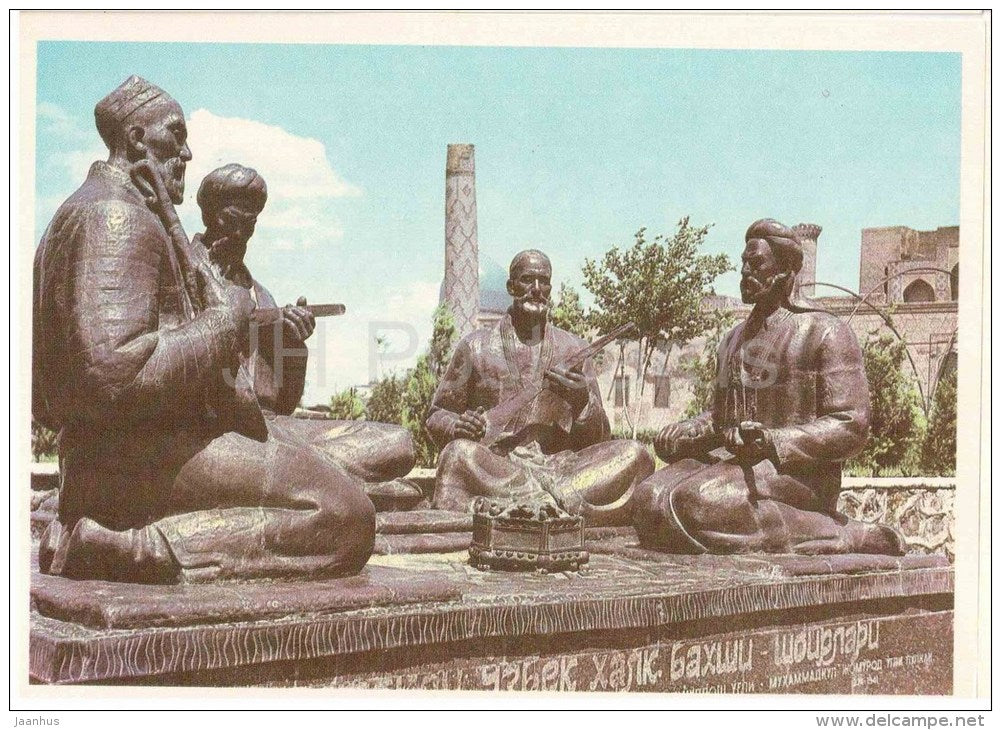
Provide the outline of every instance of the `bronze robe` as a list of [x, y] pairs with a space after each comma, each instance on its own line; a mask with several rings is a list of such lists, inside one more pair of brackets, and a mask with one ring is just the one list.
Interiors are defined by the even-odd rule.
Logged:
[[622, 440], [609, 441], [610, 429], [592, 364], [589, 360], [582, 367], [590, 389], [588, 403], [576, 418], [567, 403], [556, 397], [546, 398], [546, 406], [528, 410], [509, 430], [521, 438], [500, 442], [492, 449], [465, 439], [452, 440], [452, 428], [462, 412], [481, 408], [487, 411], [523, 389], [542, 387], [545, 372], [588, 343], [550, 324], [546, 327], [542, 342], [531, 348], [519, 342], [508, 313], [495, 326], [472, 333], [460, 341], [434, 396], [426, 428], [443, 451], [439, 459], [434, 503], [439, 509], [466, 510], [473, 497], [486, 496], [515, 501], [554, 500], [570, 512], [589, 515], [591, 524], [628, 521], [632, 486], [653, 472], [653, 459], [639, 442]]
[[811, 311], [798, 313], [781, 307], [759, 323], [750, 318], [730, 331], [721, 345], [712, 408], [689, 422], [699, 437], [718, 435], [744, 421], [758, 421], [770, 432], [775, 454], [749, 467], [729, 458], [715, 464], [705, 453], [681, 454], [682, 459], [663, 468], [636, 489], [634, 519], [643, 545], [680, 552], [779, 552], [826, 553], [876, 551], [876, 547], [895, 542], [892, 537], [850, 520], [836, 512], [843, 461], [860, 452], [868, 438], [869, 394], [859, 343], [851, 329], [832, 315]]
[[[299, 438], [322, 451], [345, 470], [367, 483], [391, 482], [408, 474], [416, 462], [412, 438], [408, 430], [398, 425], [366, 421], [289, 418], [282, 421], [285, 427], [294, 431]], [[265, 418], [273, 422], [276, 416], [291, 416], [297, 407], [304, 391], [308, 354], [308, 348], [300, 341], [286, 342], [282, 320], [270, 324], [252, 328], [241, 357], [244, 370]], [[244, 267], [233, 283], [250, 282], [258, 309], [279, 308], [272, 294]], [[192, 245], [204, 245], [202, 234], [195, 234]]]
[[[84, 184], [58, 209], [35, 255], [33, 319], [33, 415], [42, 423], [59, 431], [61, 493], [59, 517], [44, 538], [39, 560], [42, 570], [76, 577], [153, 582], [241, 577], [334, 575], [357, 572], [368, 560], [374, 541], [374, 511], [358, 480], [291, 431], [280, 417], [269, 418], [262, 441], [235, 434], [225, 387], [220, 386], [223, 371], [238, 372], [242, 336], [228, 311], [193, 307], [170, 238], [124, 171], [97, 161]], [[84, 517], [132, 542], [133, 549], [111, 557]]]

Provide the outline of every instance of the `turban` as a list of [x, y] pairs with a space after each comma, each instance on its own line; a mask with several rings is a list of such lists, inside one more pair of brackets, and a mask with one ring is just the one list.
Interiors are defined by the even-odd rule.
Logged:
[[551, 270], [551, 263], [548, 256], [539, 250], [530, 249], [517, 253], [512, 260], [509, 269], [509, 278], [514, 279], [517, 271], [528, 260], [532, 258], [538, 258], [544, 260]]
[[196, 197], [197, 203], [201, 209], [204, 223], [205, 217], [234, 202], [249, 203], [258, 214], [262, 210], [267, 199], [267, 189], [264, 179], [254, 170], [235, 163], [231, 163], [210, 172], [202, 181]]
[[127, 119], [141, 108], [161, 98], [171, 99], [162, 89], [134, 74], [102, 99], [95, 107], [95, 120], [100, 136], [110, 148], [119, 130]]
[[769, 245], [774, 255], [784, 270], [797, 274], [802, 267], [803, 257], [802, 245], [794, 230], [773, 219], [761, 219], [752, 224], [747, 230], [744, 241], [755, 239], [765, 240]]

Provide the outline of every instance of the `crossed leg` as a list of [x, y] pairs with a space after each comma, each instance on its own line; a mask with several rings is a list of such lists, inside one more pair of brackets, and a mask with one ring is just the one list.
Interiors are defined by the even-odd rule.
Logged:
[[479, 443], [461, 439], [448, 444], [439, 457], [434, 503], [436, 508], [457, 511], [466, 511], [472, 499], [479, 496], [515, 501], [528, 500], [558, 501], [574, 514], [584, 514], [588, 525], [630, 524], [631, 498], [633, 487], [654, 472], [654, 462], [647, 449], [637, 442], [624, 440], [610, 441], [592, 445], [561, 460], [558, 454], [553, 460], [555, 464], [551, 494], [541, 488], [526, 466], [494, 453]]
[[833, 554], [853, 552], [891, 554], [902, 554], [900, 537], [890, 528], [850, 520], [841, 514], [809, 510], [770, 498], [755, 498], [749, 485], [755, 483], [752, 470], [730, 462], [708, 464], [692, 459], [683, 459], [660, 470], [635, 489], [633, 519], [642, 545], [652, 549], [682, 554], [705, 553], [723, 554], [764, 552], [768, 553]]
[[[150, 465], [138, 484], [134, 473], [116, 474], [112, 468], [93, 469], [94, 445], [65, 451], [69, 497], [61, 506], [60, 521], [53, 522], [40, 553], [41, 570], [73, 577], [150, 583], [193, 582], [228, 578], [309, 577], [352, 574], [364, 567], [374, 544], [374, 510], [358, 479], [278, 425], [270, 424], [268, 441], [258, 442], [230, 432], [214, 439], [187, 431], [170, 435], [169, 443], [156, 445], [145, 455], [162, 457]], [[101, 498], [79, 501], [72, 497], [96, 485], [104, 488]]]

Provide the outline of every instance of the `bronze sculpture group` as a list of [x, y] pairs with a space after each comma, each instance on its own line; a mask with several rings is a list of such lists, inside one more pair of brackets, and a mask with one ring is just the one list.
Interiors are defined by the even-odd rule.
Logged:
[[[173, 208], [183, 200], [188, 149], [183, 111], [165, 91], [134, 75], [96, 105], [96, 124], [110, 157], [93, 165], [84, 184], [58, 209], [35, 254], [33, 312], [33, 417], [59, 434], [60, 512], [41, 539], [39, 569], [72, 578], [158, 583], [240, 578], [305, 578], [356, 574], [373, 552], [376, 514], [365, 485], [404, 477], [414, 465], [413, 444], [404, 428], [386, 424], [298, 419], [290, 416], [303, 392], [307, 341], [316, 325], [304, 299], [283, 308], [275, 323], [255, 323], [254, 309], [277, 307], [269, 292], [248, 271], [242, 259], [268, 196], [265, 181], [253, 170], [233, 164], [214, 170], [196, 195], [206, 230], [189, 241]], [[754, 311], [723, 340], [712, 408], [697, 418], [664, 428], [655, 445], [666, 465], [657, 471], [648, 449], [634, 441], [612, 439], [590, 360], [568, 366], [568, 357], [586, 343], [548, 322], [551, 264], [541, 251], [523, 251], [512, 260], [508, 288], [514, 303], [499, 323], [460, 340], [433, 400], [426, 427], [441, 448], [433, 506], [465, 512], [476, 498], [499, 499], [582, 515], [588, 525], [634, 525], [644, 547], [678, 553], [781, 552], [807, 554], [858, 552], [900, 554], [903, 542], [890, 528], [847, 520], [835, 510], [842, 462], [863, 448], [868, 432], [868, 393], [857, 339], [837, 318], [799, 306], [790, 298], [803, 251], [792, 229], [765, 219], [749, 227], [744, 248], [741, 293]], [[535, 394], [516, 419], [492, 420], [493, 410], [526, 388]]]

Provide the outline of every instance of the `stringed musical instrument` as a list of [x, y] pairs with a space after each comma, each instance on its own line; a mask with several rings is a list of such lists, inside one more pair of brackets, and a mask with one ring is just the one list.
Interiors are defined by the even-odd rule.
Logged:
[[[526, 388], [495, 406], [483, 414], [487, 424], [486, 431], [481, 443], [489, 448], [502, 443], [510, 447], [521, 440], [521, 436], [534, 425], [549, 426], [555, 423], [568, 430], [571, 424], [567, 423], [569, 410], [565, 401], [550, 390], [547, 382], [538, 387]], [[563, 360], [559, 367], [570, 369], [582, 366], [585, 361], [601, 352], [607, 345], [635, 330], [635, 325], [630, 322], [572, 353]]]
[[[272, 324], [282, 318], [282, 308], [257, 308], [251, 314], [251, 321], [260, 326]], [[342, 304], [307, 304], [302, 307], [311, 312], [316, 317], [320, 317], [339, 316], [345, 314], [347, 308]]]

